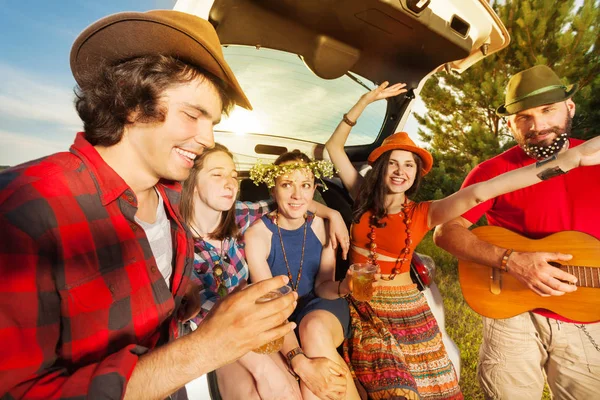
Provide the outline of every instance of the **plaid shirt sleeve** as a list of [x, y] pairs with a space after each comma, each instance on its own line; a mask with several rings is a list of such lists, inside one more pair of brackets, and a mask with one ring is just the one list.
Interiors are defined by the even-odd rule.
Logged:
[[[33, 399], [50, 399], [75, 398], [86, 392], [89, 398], [122, 398], [126, 384], [137, 362], [138, 356], [146, 350], [139, 346], [129, 345], [97, 362], [73, 371], [57, 365], [57, 350], [61, 324], [69, 322], [61, 317], [60, 300], [52, 272], [49, 248], [39, 248], [36, 240], [8, 220], [12, 214], [15, 219], [17, 214], [0, 212], [0, 229], [2, 236], [0, 243], [0, 324], [0, 375], [0, 395], [4, 399], [28, 398]], [[39, 226], [39, 233], [44, 228]]]
[[266, 201], [250, 202], [243, 202], [237, 201], [235, 205], [236, 209], [236, 220], [240, 229], [240, 234], [244, 234], [247, 229], [256, 221], [260, 219], [263, 215], [267, 214], [276, 208], [276, 204], [271, 200]]
[[[206, 245], [201, 241], [196, 241], [195, 246], [194, 272], [191, 279], [200, 286], [201, 304], [201, 311], [193, 320], [197, 325], [201, 322], [215, 305], [219, 299], [217, 292], [218, 288], [213, 275], [213, 265], [218, 261], [222, 262], [223, 272], [222, 278], [229, 293], [243, 281], [248, 280], [248, 270], [245, 258], [244, 243], [236, 238], [228, 238], [224, 243], [224, 260], [219, 260], [220, 256], [211, 245]], [[240, 229], [241, 234], [257, 220], [274, 209], [275, 205], [273, 201], [246, 202], [235, 201], [236, 221]]]

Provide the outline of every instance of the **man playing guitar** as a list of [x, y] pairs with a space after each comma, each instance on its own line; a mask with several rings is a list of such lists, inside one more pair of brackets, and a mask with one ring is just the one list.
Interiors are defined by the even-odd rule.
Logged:
[[[485, 214], [489, 224], [505, 228], [531, 239], [539, 239], [560, 231], [579, 231], [600, 239], [600, 166], [583, 167], [564, 174], [562, 170], [544, 168], [544, 161], [569, 148], [581, 144], [581, 140], [569, 138], [576, 106], [571, 98], [577, 90], [577, 85], [565, 86], [551, 68], [539, 65], [514, 75], [507, 85], [505, 103], [497, 109], [497, 115], [507, 117], [507, 123], [518, 145], [474, 168], [463, 183], [465, 187], [517, 168], [537, 162], [543, 182], [484, 202], [463, 215], [438, 227], [434, 234], [435, 243], [460, 259], [502, 270], [540, 296], [560, 296], [576, 291], [575, 276], [553, 266], [548, 262], [568, 262], [572, 255], [553, 252], [521, 252], [489, 243], [478, 238], [468, 228]], [[484, 318], [483, 342], [480, 351], [478, 378], [487, 399], [541, 399], [546, 378], [554, 399], [596, 399], [600, 392], [600, 323], [580, 323], [543, 309], [537, 309], [511, 318], [501, 319]], [[563, 301], [570, 301], [568, 294]]]

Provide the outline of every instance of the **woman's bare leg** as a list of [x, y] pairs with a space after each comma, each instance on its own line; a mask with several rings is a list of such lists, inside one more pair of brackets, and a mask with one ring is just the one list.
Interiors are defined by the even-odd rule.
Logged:
[[[342, 366], [346, 366], [345, 362], [336, 350], [339, 345], [341, 345], [344, 339], [342, 327], [338, 320], [332, 313], [322, 310], [316, 310], [306, 315], [300, 323], [299, 332], [303, 350], [308, 357], [326, 357]], [[346, 399], [353, 400], [359, 400], [360, 397], [349, 370], [345, 368], [348, 372], [346, 378], [347, 384], [346, 395]], [[309, 400], [318, 399], [306, 386], [301, 384], [302, 395], [304, 400]]]
[[256, 384], [253, 377], [247, 369], [238, 362], [235, 362], [224, 366], [216, 370], [217, 380], [220, 394], [223, 400], [238, 400], [242, 399], [247, 400], [261, 400], [256, 388]]

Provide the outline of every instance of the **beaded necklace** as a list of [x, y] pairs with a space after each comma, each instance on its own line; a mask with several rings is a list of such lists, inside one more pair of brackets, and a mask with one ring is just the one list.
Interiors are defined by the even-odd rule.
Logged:
[[[398, 215], [404, 220], [406, 236], [405, 243], [405, 247], [400, 252], [396, 260], [391, 274], [387, 277], [382, 276], [381, 280], [393, 280], [397, 274], [401, 271], [404, 264], [407, 260], [407, 257], [410, 252], [410, 246], [412, 243], [410, 225], [412, 221], [409, 216], [411, 206], [409, 207], [408, 199], [405, 195], [405, 199], [402, 205], [402, 210]], [[369, 255], [368, 257], [369, 263], [379, 267], [377, 260], [378, 256], [376, 252], [377, 247], [376, 242], [376, 235], [375, 230], [377, 221], [373, 215], [369, 223], [370, 231], [368, 238], [370, 239], [369, 248]]]
[[278, 224], [278, 218], [279, 214], [277, 209], [273, 218], [273, 221], [277, 227], [280, 243], [282, 250], [287, 271], [290, 285], [293, 291], [297, 291], [302, 273], [304, 254], [305, 250], [307, 229], [308, 222], [308, 218], [309, 217], [305, 216], [304, 228], [303, 241], [301, 255], [300, 265], [298, 274], [295, 285], [294, 283], [291, 271], [284, 246], [280, 228]]
[[[222, 265], [223, 261], [226, 257], [224, 257], [224, 245], [225, 239], [221, 239], [220, 254], [218, 254], [219, 260], [213, 261], [212, 272], [213, 278], [215, 283], [217, 287], [217, 293], [221, 299], [226, 296], [228, 292], [224, 281], [222, 277], [223, 273], [223, 269]], [[207, 243], [194, 227], [190, 223], [190, 227], [200, 240], [202, 240], [205, 244]], [[212, 262], [212, 256], [211, 259]]]

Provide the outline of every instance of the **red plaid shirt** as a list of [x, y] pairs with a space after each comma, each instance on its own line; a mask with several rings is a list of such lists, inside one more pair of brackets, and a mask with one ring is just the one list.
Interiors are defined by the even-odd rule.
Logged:
[[156, 186], [163, 198], [171, 222], [174, 255], [171, 290], [166, 284], [157, 266], [144, 231], [134, 220], [138, 202], [134, 193], [117, 173], [106, 164], [94, 148], [80, 132], [69, 152], [60, 153], [6, 170], [0, 176], [0, 393], [2, 399], [25, 398], [31, 399], [84, 398], [120, 399], [140, 355], [175, 338], [177, 326], [174, 317], [184, 294], [192, 270], [193, 248], [191, 237], [181, 224], [177, 205], [180, 197], [180, 184], [160, 183]]

